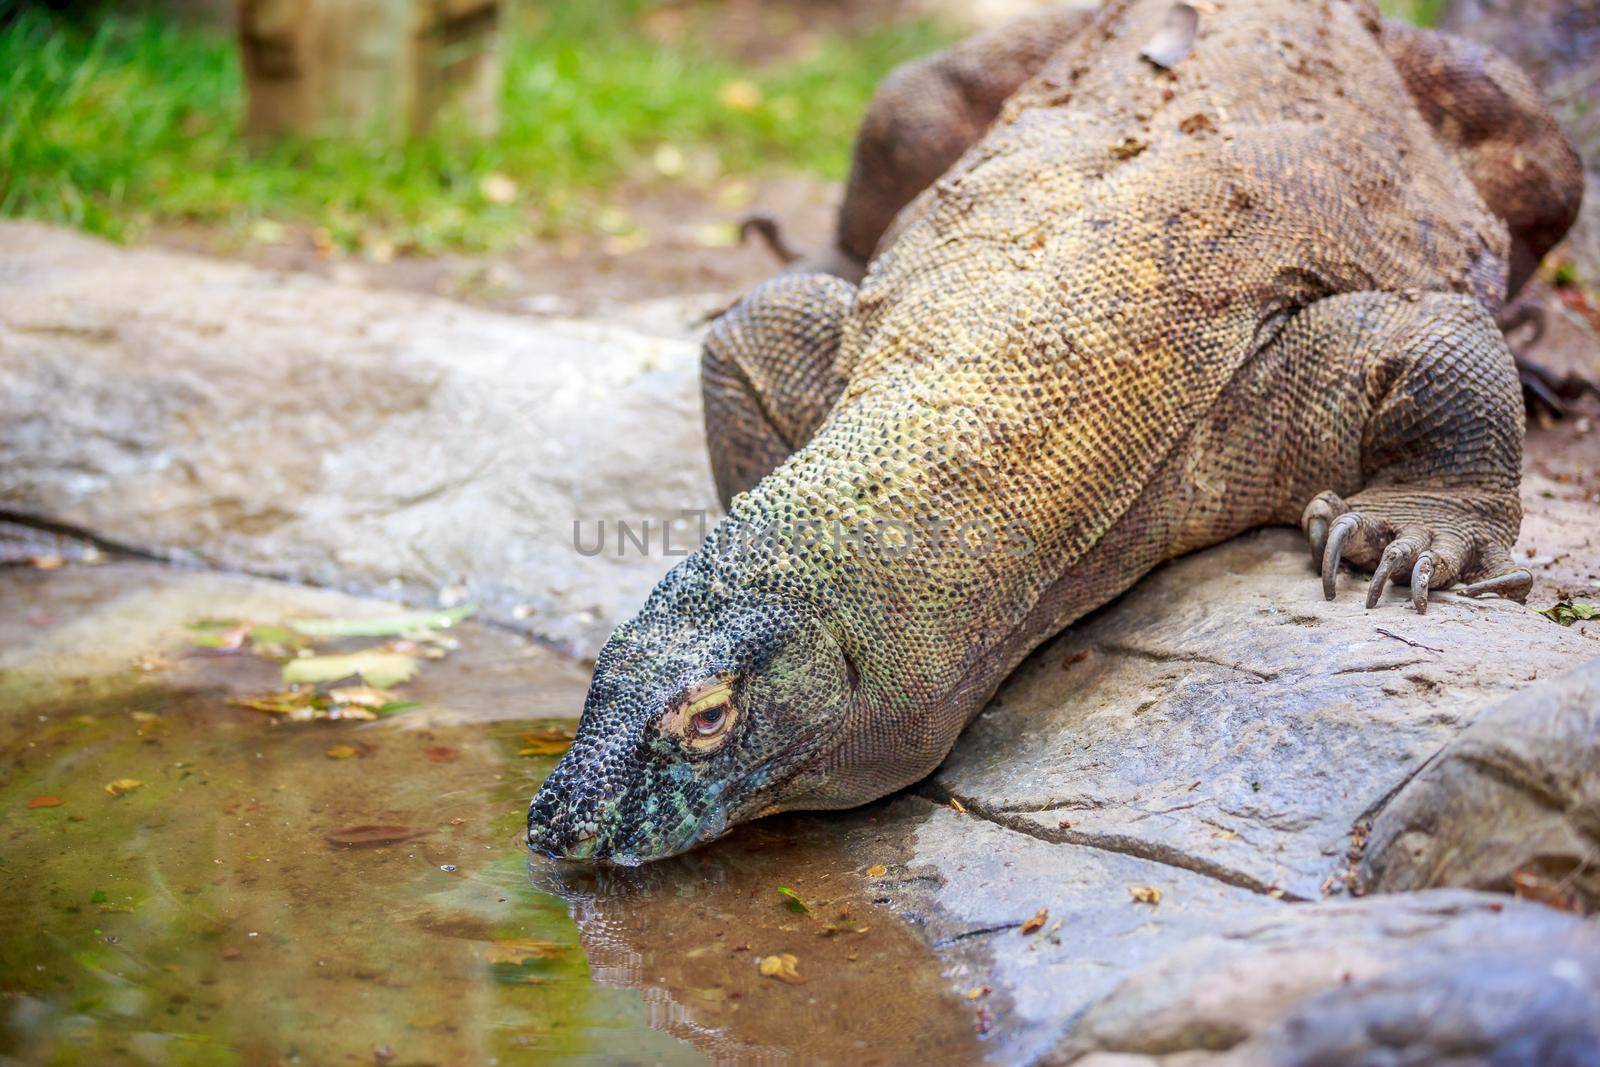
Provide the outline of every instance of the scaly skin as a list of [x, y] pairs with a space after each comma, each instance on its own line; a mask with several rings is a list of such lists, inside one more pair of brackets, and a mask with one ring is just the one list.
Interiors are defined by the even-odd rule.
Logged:
[[[758, 288], [717, 323], [707, 340], [703, 378], [713, 470], [730, 512], [704, 547], [675, 568], [601, 653], [577, 740], [529, 809], [529, 844], [550, 855], [634, 863], [682, 851], [770, 810], [852, 807], [925, 777], [1011, 669], [1041, 641], [1121, 592], [1158, 563], [1263, 524], [1302, 522], [1331, 584], [1341, 558], [1380, 570], [1370, 596], [1376, 603], [1391, 577], [1410, 581], [1419, 611], [1429, 589], [1466, 579], [1482, 590], [1524, 595], [1530, 578], [1508, 555], [1518, 530], [1522, 418], [1516, 372], [1491, 317], [1506, 293], [1509, 230], [1461, 164], [1464, 150], [1413, 107], [1374, 12], [1361, 2], [1230, 0], [1201, 15], [1194, 47], [1168, 73], [1139, 56], [1171, 8], [1168, 0], [1116, 0], [1054, 52], [958, 161], [896, 214], [859, 289], [828, 274], [790, 274]], [[1516, 188], [1560, 187], [1568, 151], [1560, 140], [1528, 146]]]

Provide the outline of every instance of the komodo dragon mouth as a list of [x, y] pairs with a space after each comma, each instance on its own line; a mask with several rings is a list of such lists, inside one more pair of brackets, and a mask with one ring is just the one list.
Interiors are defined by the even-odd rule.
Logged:
[[[1172, 0], [1112, 0], [1098, 11], [1044, 11], [903, 68], [887, 79], [860, 130], [829, 272], [799, 269], [762, 284], [716, 321], [705, 340], [701, 379], [711, 468], [728, 515], [699, 550], [679, 563], [601, 651], [576, 740], [529, 808], [529, 845], [551, 856], [629, 864], [678, 853], [768, 811], [860, 805], [928, 775], [1009, 671], [1037, 644], [1124, 591], [1158, 563], [1268, 523], [1300, 524], [1329, 598], [1342, 562], [1374, 571], [1365, 602], [1376, 606], [1396, 581], [1425, 612], [1430, 589], [1466, 582], [1465, 593], [1526, 597], [1532, 576], [1509, 555], [1519, 530], [1523, 418], [1518, 375], [1492, 314], [1573, 221], [1582, 183], [1577, 158], [1527, 78], [1497, 54], [1439, 33], [1383, 23], [1367, 2], [1191, 4], [1174, 20]], [[1030, 551], [972, 553], [920, 539], [889, 552], [883, 529], [1021, 528]], [[849, 531], [848, 541], [790, 536], [792, 528], [820, 524]]]

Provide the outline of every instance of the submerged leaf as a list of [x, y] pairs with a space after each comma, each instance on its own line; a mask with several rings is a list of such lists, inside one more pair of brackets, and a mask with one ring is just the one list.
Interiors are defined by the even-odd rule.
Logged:
[[325, 841], [331, 846], [339, 848], [376, 847], [404, 842], [420, 835], [420, 831], [401, 825], [383, 825], [363, 824], [332, 831], [324, 835]]
[[778, 887], [777, 892], [787, 898], [787, 907], [796, 914], [810, 912], [809, 907], [794, 890], [788, 887]]
[[535, 730], [523, 732], [521, 736], [524, 746], [518, 751], [518, 755], [529, 756], [558, 756], [564, 754], [576, 738], [574, 732], [569, 726], [558, 724], [550, 724]]
[[37, 809], [58, 806], [64, 802], [61, 797], [53, 795], [38, 795], [29, 799], [25, 806], [30, 809]]
[[560, 943], [531, 939], [501, 939], [490, 942], [488, 946], [489, 962], [494, 963], [519, 965], [529, 960], [542, 960], [560, 958], [568, 952], [568, 947]]
[[792, 954], [782, 953], [761, 958], [759, 965], [759, 971], [762, 976], [774, 978], [788, 983], [799, 983], [806, 980], [797, 972], [798, 958]]
[[105, 792], [112, 797], [119, 797], [139, 788], [146, 784], [141, 780], [130, 778], [120, 778], [107, 783], [104, 787]]
[[289, 624], [295, 631], [310, 636], [339, 637], [366, 636], [394, 636], [419, 631], [449, 628], [471, 616], [475, 610], [475, 606], [468, 604], [445, 610], [423, 611], [383, 617], [346, 619], [336, 618], [292, 620]]
[[350, 654], [303, 657], [286, 662], [281, 670], [285, 683], [309, 683], [330, 682], [358, 675], [370, 686], [380, 689], [386, 689], [412, 678], [417, 672], [417, 662], [414, 656], [374, 649]]

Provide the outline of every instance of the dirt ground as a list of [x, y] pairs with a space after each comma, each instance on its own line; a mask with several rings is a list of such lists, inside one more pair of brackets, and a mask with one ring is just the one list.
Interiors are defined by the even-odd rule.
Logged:
[[765, 213], [778, 220], [789, 243], [804, 252], [823, 248], [831, 239], [839, 190], [836, 184], [801, 175], [730, 178], [704, 190], [680, 185], [647, 185], [619, 191], [612, 199], [628, 206], [626, 216], [616, 221], [621, 232], [573, 232], [558, 239], [536, 241], [504, 254], [397, 258], [381, 262], [321, 246], [309, 231], [290, 232], [282, 243], [233, 246], [218, 232], [194, 228], [157, 231], [152, 242], [166, 247], [236, 258], [269, 269], [300, 271], [373, 288], [424, 292], [510, 313], [566, 317], [587, 317], [626, 313], [651, 300], [705, 296], [708, 309], [732, 299], [779, 268], [779, 261], [757, 240], [739, 242], [738, 223], [752, 213]]

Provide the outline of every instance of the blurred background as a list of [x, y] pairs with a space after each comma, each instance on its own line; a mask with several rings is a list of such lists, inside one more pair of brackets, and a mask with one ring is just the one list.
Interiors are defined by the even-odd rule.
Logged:
[[[0, 5], [0, 214], [71, 225], [120, 242], [149, 241], [537, 313], [586, 313], [611, 300], [741, 288], [773, 267], [763, 250], [738, 246], [737, 219], [757, 208], [782, 218], [796, 243], [817, 245], [827, 238], [836, 183], [846, 174], [852, 131], [876, 84], [894, 65], [1038, 4], [1016, 0], [147, 0], [136, 3], [10, 3]], [[1392, 0], [1389, 13], [1429, 24], [1444, 15], [1444, 0]]]

